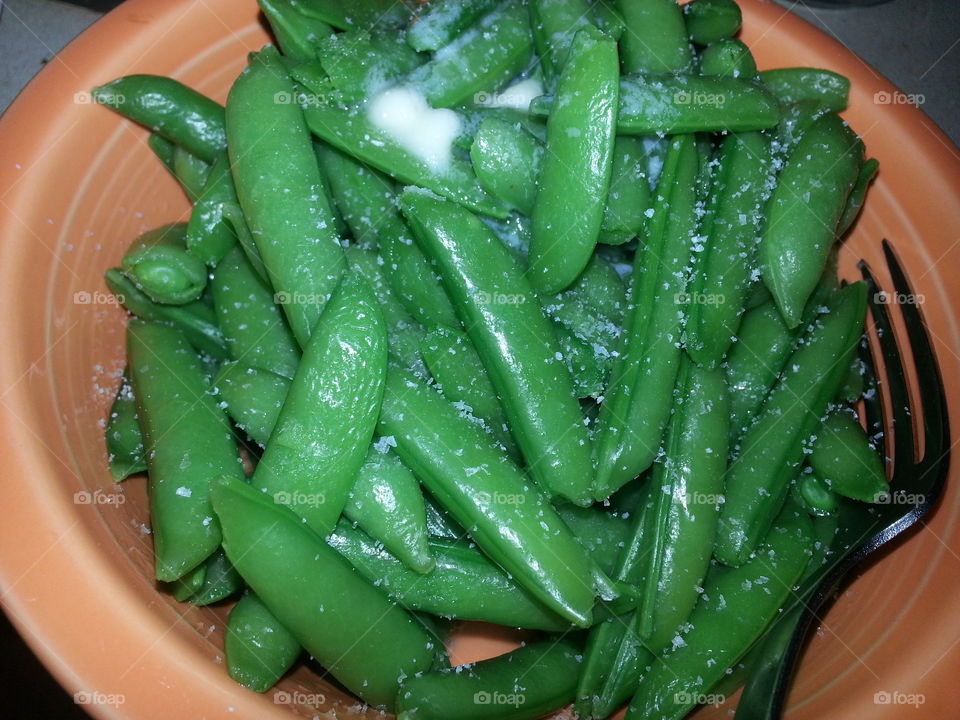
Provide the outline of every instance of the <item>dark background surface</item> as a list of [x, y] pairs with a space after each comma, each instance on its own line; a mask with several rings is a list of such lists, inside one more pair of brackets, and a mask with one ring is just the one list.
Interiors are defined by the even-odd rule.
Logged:
[[[925, 96], [923, 108], [956, 142], [960, 140], [960, 24], [956, 0], [896, 0], [879, 6], [843, 9], [829, 9], [791, 0], [778, 1], [842, 42], [888, 77], [906, 93]], [[17, 634], [5, 616], [0, 615], [0, 714], [8, 720], [30, 720], [41, 719], [82, 720], [89, 717], [52, 678]], [[58, 16], [56, 4], [42, 0], [8, 0], [9, 11], [0, 16], [0, 32], [5, 31], [19, 39], [34, 40], [41, 45], [35, 68], [21, 68], [17, 76], [8, 67], [2, 80], [8, 92], [0, 98], [0, 112], [24, 83], [69, 39], [98, 17], [93, 13], [72, 12], [60, 14], [59, 22], [45, 19]], [[103, 13], [119, 4], [116, 0], [67, 0], [68, 4]], [[44, 28], [29, 22], [28, 12], [34, 3], [48, 12], [40, 14]], [[0, 38], [0, 68], [9, 59], [3, 55], [4, 42]]]

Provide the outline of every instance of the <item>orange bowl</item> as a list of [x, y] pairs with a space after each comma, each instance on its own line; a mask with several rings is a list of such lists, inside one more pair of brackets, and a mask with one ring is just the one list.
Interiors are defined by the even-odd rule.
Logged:
[[[90, 87], [134, 71], [170, 75], [222, 102], [246, 55], [269, 41], [252, 0], [129, 0], [81, 36], [41, 72], [0, 121], [0, 346], [7, 348], [0, 369], [3, 470], [0, 482], [7, 517], [0, 525], [0, 578], [4, 610], [57, 679], [98, 717], [161, 718], [279, 718], [337, 709], [337, 717], [375, 717], [306, 666], [295, 671], [279, 686], [288, 694], [259, 696], [234, 684], [226, 675], [222, 654], [223, 608], [199, 609], [176, 603], [154, 585], [145, 490], [139, 479], [116, 487], [108, 474], [102, 435], [105, 417], [124, 362], [123, 313], [112, 303], [101, 278], [104, 270], [117, 264], [128, 239], [151, 226], [186, 218], [189, 207], [177, 186], [147, 150], [145, 131], [88, 102]], [[960, 156], [957, 149], [924, 114], [899, 99], [890, 83], [836, 42], [769, 1], [743, 0], [744, 36], [763, 68], [797, 65], [822, 66], [848, 75], [854, 83], [847, 117], [882, 166], [865, 211], [843, 249], [841, 270], [849, 275], [860, 256], [882, 269], [881, 238], [893, 242], [924, 304], [954, 414], [960, 406], [960, 339], [957, 327], [960, 284], [948, 278], [960, 259]], [[960, 527], [957, 522], [959, 485], [953, 480], [938, 511], [850, 585], [830, 609], [804, 657], [790, 699], [790, 718], [898, 718], [907, 715], [904, 707], [875, 701], [875, 693], [907, 693], [923, 699], [910, 718], [955, 717], [951, 686], [960, 662]], [[453, 650], [460, 661], [490, 655], [510, 640], [477, 631], [458, 639]], [[726, 706], [700, 710], [701, 717], [726, 717]]]

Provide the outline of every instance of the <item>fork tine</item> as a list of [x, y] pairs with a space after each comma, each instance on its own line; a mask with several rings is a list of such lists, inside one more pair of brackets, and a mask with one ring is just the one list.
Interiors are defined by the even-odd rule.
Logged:
[[907, 468], [915, 463], [915, 456], [907, 380], [897, 339], [893, 329], [887, 304], [883, 300], [885, 296], [880, 291], [873, 275], [865, 261], [860, 261], [860, 270], [868, 286], [868, 298], [871, 315], [873, 319], [884, 362], [886, 377], [886, 386], [892, 407], [894, 436], [893, 441], [893, 452], [894, 474], [900, 468]]
[[922, 419], [924, 434], [924, 454], [918, 479], [922, 479], [926, 472], [939, 468], [944, 476], [947, 468], [950, 441], [948, 416], [946, 409], [946, 398], [942, 377], [926, 324], [918, 306], [919, 297], [914, 294], [903, 270], [889, 242], [884, 239], [883, 249], [889, 268], [895, 292], [911, 301], [902, 304], [901, 308], [918, 378], [922, 379], [918, 386], [922, 407]]

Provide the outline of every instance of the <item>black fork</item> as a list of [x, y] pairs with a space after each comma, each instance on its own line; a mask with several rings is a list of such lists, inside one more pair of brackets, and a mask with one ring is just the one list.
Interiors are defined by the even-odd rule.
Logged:
[[[735, 720], [776, 720], [781, 718], [793, 676], [810, 631], [820, 622], [818, 613], [845, 577], [857, 564], [912, 526], [935, 507], [943, 492], [949, 467], [950, 441], [947, 406], [942, 378], [927, 328], [908, 280], [888, 241], [882, 243], [897, 302], [881, 291], [868, 265], [863, 261], [858, 265], [868, 289], [874, 337], [863, 344], [861, 356], [866, 367], [864, 409], [868, 431], [872, 436], [882, 435], [885, 457], [892, 457], [889, 503], [870, 505], [848, 501], [841, 504], [838, 530], [831, 547], [831, 559], [800, 586], [792, 602], [762, 640], [753, 656], [755, 662], [739, 703]], [[892, 307], [900, 307], [906, 334], [905, 342], [897, 339], [889, 313]], [[919, 408], [911, 400], [906, 372], [911, 363], [918, 381]], [[883, 419], [883, 393], [891, 409], [893, 434], [884, 431], [892, 425]], [[876, 346], [882, 359], [885, 379], [878, 378]], [[914, 436], [922, 437], [922, 458]]]

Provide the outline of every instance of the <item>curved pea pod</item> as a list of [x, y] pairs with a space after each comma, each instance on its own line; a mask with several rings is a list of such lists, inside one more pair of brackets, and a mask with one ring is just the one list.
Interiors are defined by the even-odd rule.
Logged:
[[422, 190], [408, 188], [401, 197], [402, 208], [424, 253], [434, 262], [457, 312], [472, 341], [503, 404], [514, 437], [537, 483], [546, 490], [580, 504], [590, 504], [589, 485], [592, 474], [590, 444], [568, 370], [564, 367], [554, 331], [514, 259], [494, 234], [473, 214]]
[[428, 573], [436, 566], [427, 542], [428, 534], [423, 497], [416, 477], [394, 454], [386, 452], [387, 448], [373, 446], [360, 469], [344, 511], [346, 517], [359, 525], [379, 541], [406, 566], [419, 573]]
[[296, 62], [308, 61], [316, 58], [318, 42], [333, 32], [328, 24], [306, 16], [299, 11], [291, 0], [257, 0], [259, 6], [266, 18], [284, 56]]
[[727, 38], [713, 43], [704, 48], [700, 55], [700, 70], [703, 75], [750, 79], [756, 78], [758, 73], [756, 63], [750, 50], [744, 43], [737, 39]]
[[240, 480], [217, 479], [213, 484], [213, 505], [224, 530], [223, 545], [229, 559], [272, 616], [338, 681], [369, 704], [391, 708], [401, 678], [429, 670], [435, 658], [435, 643], [421, 624], [354, 572], [353, 568], [290, 510], [273, 502], [271, 498]]
[[797, 473], [804, 454], [803, 444], [816, 430], [829, 402], [835, 397], [845, 378], [862, 332], [867, 289], [861, 282], [841, 290], [828, 301], [828, 312], [818, 318], [790, 357], [780, 378], [764, 402], [756, 420], [747, 431], [741, 443], [741, 451], [728, 470], [715, 554], [718, 560], [729, 565], [742, 565], [759, 544], [783, 502], [790, 483]]
[[682, 11], [674, 0], [616, 0], [615, 6], [625, 24], [625, 30], [620, 40], [623, 70], [626, 74], [647, 71], [661, 73], [672, 73], [689, 69], [693, 59], [689, 45]]
[[536, 48], [547, 81], [554, 82], [565, 66], [575, 34], [580, 30], [590, 25], [590, 3], [585, 0], [534, 0], [529, 4], [530, 20]]
[[155, 133], [151, 133], [147, 142], [148, 146], [154, 154], [175, 178], [173, 163], [176, 145], [161, 135]]
[[362, 532], [341, 521], [327, 542], [349, 561], [363, 578], [375, 585], [404, 608], [447, 618], [490, 622], [510, 627], [554, 631], [569, 629], [569, 623], [545, 606], [467, 541], [431, 538], [428, 548], [437, 565], [425, 576], [410, 569]]
[[532, 643], [492, 659], [465, 666], [443, 669], [405, 680], [397, 697], [398, 720], [448, 720], [455, 717], [461, 720], [535, 720], [560, 709], [572, 699], [581, 662], [580, 647], [569, 639], [549, 639], [536, 643]]
[[872, 158], [865, 161], [861, 166], [855, 185], [851, 191], [839, 222], [837, 235], [841, 237], [847, 233], [856, 221], [863, 207], [867, 192], [879, 169], [879, 161]]
[[173, 581], [196, 567], [218, 548], [220, 541], [220, 528], [213, 516], [209, 494], [210, 478], [223, 474], [243, 479], [243, 470], [227, 417], [214, 400], [199, 359], [182, 333], [171, 327], [135, 319], [129, 323], [127, 334], [130, 372], [147, 455], [151, 519], [156, 559], [156, 577], [162, 581]]
[[817, 432], [813, 441], [809, 462], [815, 473], [834, 492], [853, 499], [871, 503], [887, 501], [889, 491], [883, 460], [870, 444], [864, 431], [853, 415], [846, 410], [837, 410], [830, 414]]
[[295, 637], [275, 618], [253, 592], [247, 592], [237, 603], [231, 611], [228, 619], [225, 637], [225, 650], [228, 673], [233, 680], [253, 691], [263, 693], [270, 689], [292, 666], [301, 654], [301, 646]]
[[597, 474], [594, 486], [594, 497], [602, 501], [649, 466], [657, 453], [673, 402], [672, 394], [679, 366], [681, 351], [679, 347], [686, 280], [696, 228], [697, 193], [695, 187], [698, 159], [693, 137], [685, 134], [673, 139], [660, 179], [646, 241], [638, 251], [634, 264], [631, 297], [624, 335], [600, 410], [596, 443]]
[[531, 215], [537, 196], [537, 180], [543, 160], [544, 148], [538, 140], [517, 123], [512, 123], [498, 117], [488, 117], [479, 124], [470, 149], [471, 160], [479, 182], [486, 191], [525, 215]]
[[791, 493], [791, 497], [810, 514], [816, 516], [830, 515], [839, 509], [839, 498], [824, 480], [812, 472], [804, 472], [798, 477]]
[[725, 356], [736, 333], [756, 268], [756, 256], [764, 218], [764, 206], [770, 190], [772, 157], [770, 137], [762, 133], [729, 134], [723, 142], [713, 176], [710, 204], [701, 234], [706, 237], [705, 248], [699, 256], [691, 286], [686, 348], [697, 363], [715, 366]]
[[643, 139], [621, 136], [615, 139], [610, 185], [604, 217], [599, 238], [600, 243], [619, 245], [628, 242], [641, 233], [645, 224], [646, 214], [651, 204], [651, 194], [647, 171], [648, 163], [647, 151]]
[[165, 304], [184, 305], [199, 298], [207, 284], [207, 270], [203, 262], [188, 253], [185, 246], [186, 225], [180, 223], [161, 226], [138, 237], [130, 246], [121, 260], [121, 266], [125, 275], [154, 302]]
[[421, 352], [428, 369], [446, 398], [452, 402], [462, 404], [465, 410], [483, 421], [496, 440], [514, 457], [518, 456], [516, 445], [511, 435], [508, 420], [498, 395], [477, 352], [467, 337], [459, 332], [442, 326], [428, 332], [421, 346]]
[[415, 50], [419, 52], [436, 51], [446, 46], [483, 16], [496, 8], [500, 0], [446, 0], [445, 2], [422, 5], [422, 11], [414, 17], [406, 32], [406, 42]]
[[109, 466], [114, 481], [119, 482], [134, 474], [145, 472], [147, 468], [143, 438], [139, 423], [136, 403], [128, 371], [125, 371], [107, 418], [105, 437]]
[[406, 83], [423, 93], [429, 104], [436, 108], [449, 108], [468, 103], [477, 93], [498, 91], [511, 79], [528, 67], [533, 54], [533, 43], [527, 11], [522, 3], [505, 2], [481, 19], [473, 26], [435, 54], [433, 59], [410, 74]]
[[331, 297], [299, 364], [277, 421], [251, 482], [281, 503], [290, 506], [321, 536], [330, 532], [343, 510], [371, 442], [380, 407], [387, 361], [387, 338], [383, 317], [372, 289], [361, 279], [348, 273]]
[[93, 89], [92, 96], [94, 101], [110, 108], [142, 125], [207, 162], [213, 162], [219, 152], [225, 149], [227, 142], [224, 119], [224, 109], [219, 104], [173, 79], [154, 75], [129, 75]]
[[[423, 58], [406, 44], [401, 36], [394, 34], [372, 34], [364, 29], [356, 29], [328, 36], [319, 43], [318, 50], [321, 67], [332, 85], [338, 101], [350, 105], [362, 102], [382, 90], [395, 84], [423, 63]], [[319, 98], [324, 101], [330, 98]]]
[[329, 105], [317, 104], [306, 107], [303, 112], [311, 132], [333, 147], [403, 182], [429, 189], [474, 211], [498, 218], [506, 218], [509, 214], [508, 207], [485, 191], [479, 184], [470, 163], [454, 156], [445, 170], [437, 171], [425, 161], [403, 148], [387, 134], [374, 126], [362, 110], [346, 110]]
[[234, 246], [213, 271], [211, 284], [215, 310], [231, 357], [248, 365], [264, 369], [288, 378], [293, 378], [300, 360], [300, 349], [281, 311], [274, 301], [274, 294], [257, 274], [239, 247]]
[[210, 169], [210, 164], [179, 146], [174, 145], [171, 170], [174, 176], [180, 183], [191, 202], [195, 202], [199, 197], [206, 182]]
[[795, 327], [799, 324], [804, 306], [819, 281], [837, 233], [838, 224], [863, 160], [863, 144], [838, 115], [828, 114], [815, 121], [803, 135], [781, 171], [767, 206], [767, 222], [760, 248], [761, 273], [789, 327]]
[[226, 152], [221, 152], [213, 162], [205, 183], [195, 203], [189, 220], [185, 242], [189, 252], [207, 264], [213, 266], [217, 265], [236, 242], [236, 237], [229, 225], [223, 221], [221, 210], [222, 203], [238, 203], [230, 169], [229, 159]]
[[777, 98], [781, 104], [786, 105], [805, 100], [814, 100], [824, 105], [834, 112], [841, 112], [847, 108], [850, 85], [849, 78], [829, 70], [797, 67], [767, 70], [760, 73], [761, 80]]
[[[714, 76], [674, 75], [638, 75], [622, 78], [620, 85], [620, 102], [617, 120], [617, 134], [627, 136], [705, 132], [742, 132], [767, 129], [777, 125], [780, 111], [775, 98], [759, 83], [750, 80]], [[531, 101], [530, 112], [537, 115], [548, 115], [555, 100], [551, 95]]]
[[545, 498], [515, 464], [493, 446], [489, 436], [434, 390], [407, 372], [390, 367], [379, 427], [380, 436], [394, 438], [397, 453], [431, 494], [472, 537], [478, 547], [540, 601], [575, 625], [586, 627], [592, 623], [592, 611], [596, 596], [594, 585], [605, 595], [612, 595], [609, 581], [598, 569]]
[[787, 506], [754, 557], [740, 568], [714, 568], [707, 578], [701, 599], [688, 620], [689, 630], [674, 650], [653, 661], [627, 711], [627, 720], [681, 720], [697, 705], [697, 698], [707, 693], [748, 650], [777, 616], [782, 605], [791, 597], [794, 585], [807, 567], [813, 544], [813, 531], [809, 517], [794, 506]]
[[323, 190], [323, 183], [300, 106], [278, 100], [292, 93], [292, 83], [276, 50], [269, 46], [252, 57], [250, 67], [240, 75], [229, 93], [226, 115], [232, 170], [240, 205], [274, 290], [291, 298], [281, 305], [299, 344], [305, 346], [323, 308], [324, 302], [336, 285], [344, 266], [343, 252], [333, 226], [333, 214]]
[[290, 385], [290, 379], [260, 368], [248, 366], [240, 362], [228, 362], [223, 364], [214, 380], [213, 385], [220, 399], [226, 406], [227, 411], [238, 427], [261, 446], [265, 446], [275, 425]]
[[351, 0], [348, 4], [338, 0], [292, 0], [293, 6], [306, 17], [319, 20], [343, 31], [349, 31], [357, 28], [372, 29], [385, 29], [403, 24], [408, 18], [409, 10], [403, 3], [392, 0]]
[[120, 269], [111, 269], [105, 272], [105, 280], [109, 289], [129, 312], [144, 320], [169, 324], [181, 331], [193, 347], [217, 360], [225, 360], [228, 356], [223, 335], [216, 323], [214, 312], [202, 302], [196, 301], [180, 306], [155, 303], [135, 286], [133, 282], [126, 277]]
[[699, 598], [698, 591], [709, 566], [716, 534], [727, 459], [729, 396], [723, 371], [716, 369], [707, 369], [686, 359], [678, 383], [678, 400], [665, 442], [665, 455], [655, 468], [650, 482], [653, 505], [648, 514], [643, 541], [648, 550], [641, 596], [639, 632], [648, 647], [656, 652], [668, 646], [680, 627], [688, 618]]
[[221, 547], [200, 566], [204, 568], [203, 582], [189, 598], [190, 603], [196, 606], [206, 606], [223, 600], [237, 592], [243, 587], [243, 581], [239, 574], [230, 562]]
[[603, 221], [612, 170], [615, 124], [619, 96], [617, 44], [591, 25], [577, 33], [571, 46], [569, 56], [558, 81], [556, 101], [547, 122], [547, 143], [532, 220], [533, 236], [530, 249], [528, 276], [534, 287], [543, 292], [556, 293], [569, 286], [585, 268], [597, 243]]
[[699, 45], [708, 45], [724, 39], [733, 37], [740, 29], [742, 21], [742, 14], [738, 4], [733, 0], [694, 0], [683, 7], [683, 14], [687, 33], [692, 41]]

